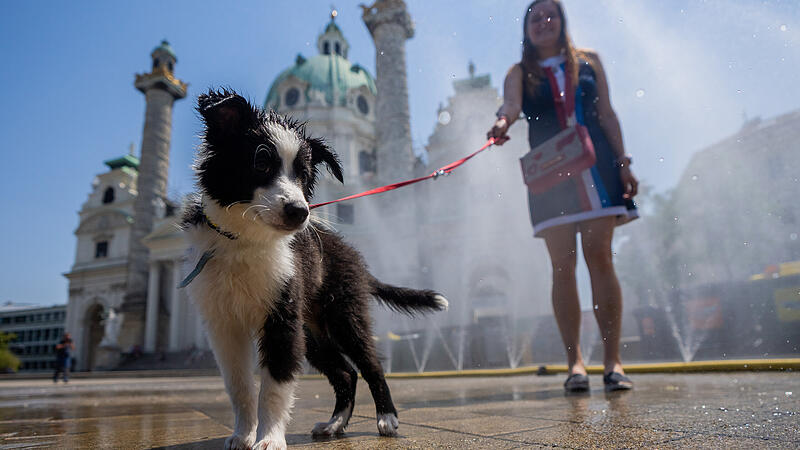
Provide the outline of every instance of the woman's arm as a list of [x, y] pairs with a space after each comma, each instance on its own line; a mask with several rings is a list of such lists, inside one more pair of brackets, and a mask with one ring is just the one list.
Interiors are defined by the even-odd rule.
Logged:
[[638, 188], [638, 181], [633, 175], [630, 169], [630, 159], [625, 152], [620, 123], [616, 114], [611, 105], [609, 91], [606, 76], [601, 62], [597, 53], [593, 51], [582, 51], [589, 60], [595, 72], [598, 91], [598, 100], [597, 107], [599, 123], [609, 141], [616, 158], [617, 164], [620, 169], [620, 173], [625, 190], [625, 198], [632, 198], [637, 194]]
[[516, 121], [520, 114], [522, 107], [522, 70], [519, 64], [515, 64], [509, 70], [506, 76], [504, 84], [504, 102], [497, 113], [498, 118], [491, 129], [487, 134], [487, 138], [496, 138], [496, 145], [501, 145], [506, 142], [509, 138], [506, 134], [510, 125]]

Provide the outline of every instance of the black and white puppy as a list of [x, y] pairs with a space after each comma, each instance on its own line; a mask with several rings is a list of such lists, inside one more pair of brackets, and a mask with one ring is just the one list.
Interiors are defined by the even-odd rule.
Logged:
[[[341, 182], [343, 172], [337, 155], [320, 139], [306, 137], [303, 125], [278, 114], [253, 107], [242, 97], [231, 91], [211, 91], [199, 97], [198, 109], [206, 125], [195, 166], [199, 193], [186, 207], [183, 223], [190, 244], [188, 290], [204, 318], [210, 341], [235, 413], [235, 430], [224, 446], [233, 449], [277, 449], [287, 447], [284, 436], [293, 401], [295, 381], [304, 357], [329, 379], [337, 400], [331, 420], [315, 425], [312, 434], [326, 436], [343, 432], [353, 412], [357, 374], [347, 358], [355, 364], [370, 388], [376, 406], [378, 431], [383, 435], [395, 435], [398, 427], [397, 414], [373, 343], [368, 301], [374, 296], [390, 307], [407, 313], [447, 309], [447, 299], [433, 291], [393, 287], [380, 282], [368, 272], [360, 254], [333, 232], [310, 226], [309, 204], [321, 164]], [[254, 391], [254, 342], [260, 355], [260, 392]]]

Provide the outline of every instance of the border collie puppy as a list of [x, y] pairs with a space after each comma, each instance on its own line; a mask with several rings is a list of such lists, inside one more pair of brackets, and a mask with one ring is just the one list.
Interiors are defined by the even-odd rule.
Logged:
[[[284, 436], [303, 357], [327, 377], [335, 392], [336, 402], [331, 420], [317, 424], [311, 433], [327, 437], [344, 431], [353, 412], [357, 373], [348, 360], [354, 363], [368, 384], [376, 405], [378, 431], [383, 435], [396, 435], [398, 417], [373, 344], [368, 301], [374, 296], [393, 309], [409, 313], [447, 309], [447, 299], [433, 291], [393, 287], [380, 282], [369, 273], [359, 253], [330, 231], [316, 229], [310, 225], [309, 204], [321, 164], [342, 183], [342, 169], [337, 155], [320, 139], [307, 137], [303, 125], [281, 115], [256, 109], [234, 91], [210, 91], [198, 98], [198, 109], [206, 126], [195, 164], [199, 193], [186, 207], [183, 225], [191, 247], [187, 263], [190, 274], [184, 282], [204, 318], [210, 342], [235, 413], [235, 433], [225, 441], [225, 449], [281, 449], [287, 447]], [[254, 390], [254, 347], [259, 351], [260, 391]]]

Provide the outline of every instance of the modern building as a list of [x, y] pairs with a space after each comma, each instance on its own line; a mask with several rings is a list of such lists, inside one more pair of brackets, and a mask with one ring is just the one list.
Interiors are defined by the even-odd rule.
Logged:
[[11, 341], [10, 349], [21, 361], [20, 371], [28, 372], [52, 370], [55, 366], [55, 346], [61, 340], [65, 331], [66, 305], [43, 306], [8, 304], [0, 306], [0, 332], [13, 334], [17, 337]]

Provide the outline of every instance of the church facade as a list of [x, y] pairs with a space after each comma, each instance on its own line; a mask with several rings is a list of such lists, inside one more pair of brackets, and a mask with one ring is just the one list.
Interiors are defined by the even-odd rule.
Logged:
[[[522, 257], [531, 252], [545, 253], [532, 238], [517, 160], [526, 150], [525, 130], [520, 125], [513, 130], [511, 143], [480, 155], [481, 162], [465, 165], [446, 179], [427, 182], [379, 196], [325, 206], [314, 212], [361, 251], [375, 276], [389, 283], [440, 290], [451, 300], [451, 313], [414, 320], [375, 308], [376, 334], [383, 353], [388, 355], [387, 370], [420, 370], [419, 360], [415, 368], [398, 365], [403, 353], [430, 354], [433, 345], [452, 356], [450, 369], [470, 366], [464, 355], [473, 339], [466, 335], [479, 321], [491, 321], [496, 330], [492, 345], [513, 350], [501, 365], [519, 363], [524, 348], [515, 345], [509, 312], [528, 317], [534, 309], [519, 300], [532, 300], [534, 290], [548, 285], [546, 260], [536, 264]], [[330, 200], [419, 175], [464, 156], [485, 142], [485, 133], [501, 100], [487, 75], [477, 77], [471, 64], [468, 77], [454, 82], [455, 93], [438, 112], [437, 125], [426, 149], [431, 162], [427, 166], [415, 158], [411, 146], [405, 66], [405, 40], [413, 37], [413, 24], [401, 0], [381, 0], [363, 10], [363, 18], [375, 42], [377, 77], [348, 57], [350, 46], [333, 15], [318, 39], [316, 56], [298, 55], [293, 64], [279, 74], [269, 88], [263, 106], [305, 121], [311, 135], [324, 137], [343, 159], [345, 186], [326, 176], [315, 193], [315, 201]], [[109, 170], [96, 178], [87, 202], [81, 207], [75, 262], [69, 273], [69, 299], [66, 328], [73, 331], [79, 370], [118, 367], [121, 355], [186, 353], [209, 350], [200, 316], [178, 284], [182, 278], [185, 244], [176, 225], [179, 206], [159, 193], [152, 194], [151, 224], [143, 238], [133, 237], [139, 212], [136, 207], [144, 171], [166, 171], [162, 141], [159, 163], [148, 168], [133, 153], [105, 162]], [[153, 51], [154, 70], [144, 77], [169, 75], [158, 89], [173, 89], [164, 103], [180, 98], [180, 82], [172, 76], [176, 57], [164, 42]], [[141, 272], [142, 263], [133, 264], [135, 241], [145, 248], [146, 289], [140, 300], [131, 295], [131, 270]], [[169, 118], [162, 109], [161, 115], [147, 115], [144, 127], [169, 127]], [[406, 341], [397, 338], [427, 328], [431, 337]]]

